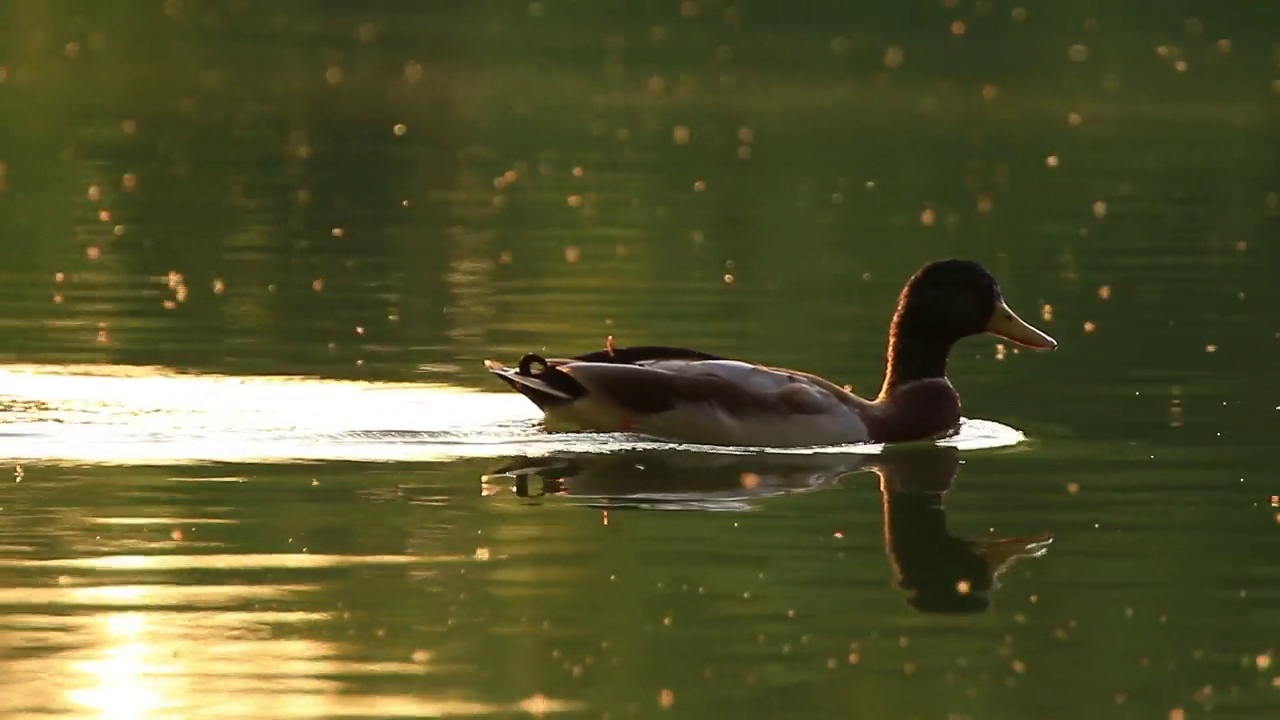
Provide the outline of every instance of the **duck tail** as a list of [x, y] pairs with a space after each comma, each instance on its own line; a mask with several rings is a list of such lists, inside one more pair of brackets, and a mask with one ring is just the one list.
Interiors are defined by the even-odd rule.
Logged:
[[588, 391], [582, 384], [570, 375], [550, 364], [539, 355], [530, 353], [523, 356], [515, 369], [509, 368], [494, 360], [485, 360], [485, 367], [544, 411], [549, 408], [571, 404], [586, 395]]

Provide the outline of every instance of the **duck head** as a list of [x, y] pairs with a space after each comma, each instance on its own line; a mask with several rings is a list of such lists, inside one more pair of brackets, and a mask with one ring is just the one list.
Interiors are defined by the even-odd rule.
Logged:
[[929, 263], [916, 272], [907, 282], [901, 292], [890, 330], [886, 387], [921, 379], [945, 377], [947, 357], [953, 344], [966, 337], [986, 333], [1034, 350], [1053, 350], [1058, 345], [1053, 338], [1022, 320], [1006, 303], [997, 280], [976, 261], [951, 259]]

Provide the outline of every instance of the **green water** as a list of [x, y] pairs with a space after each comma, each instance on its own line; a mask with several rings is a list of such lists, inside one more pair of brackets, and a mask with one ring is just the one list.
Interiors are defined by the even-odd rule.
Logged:
[[[218, 718], [564, 714], [583, 717], [1120, 718], [1278, 717], [1277, 639], [1280, 635], [1280, 486], [1271, 467], [1280, 400], [1275, 238], [1280, 237], [1280, 14], [1268, 3], [921, 3], [596, 2], [281, 3], [177, 0], [88, 4], [0, 1], [0, 294], [0, 448], [15, 482], [0, 485], [0, 715], [7, 717]], [[807, 369], [868, 392], [879, 386], [887, 321], [902, 280], [924, 261], [950, 255], [978, 258], [999, 277], [1011, 306], [1060, 341], [1053, 355], [1001, 351], [990, 338], [965, 341], [950, 364], [967, 415], [1018, 428], [1028, 439], [1008, 448], [735, 458], [595, 438], [544, 439], [524, 404], [483, 372], [483, 358], [597, 350], [610, 334], [621, 344], [664, 343]], [[279, 392], [205, 376], [311, 375]], [[366, 443], [326, 432], [376, 432]]]

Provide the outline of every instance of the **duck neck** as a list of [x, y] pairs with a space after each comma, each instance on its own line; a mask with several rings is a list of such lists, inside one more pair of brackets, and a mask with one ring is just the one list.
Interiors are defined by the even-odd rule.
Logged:
[[915, 332], [899, 313], [895, 316], [891, 326], [886, 358], [886, 367], [884, 381], [879, 394], [879, 399], [886, 399], [894, 389], [915, 381], [930, 379], [942, 379], [946, 378], [948, 357], [955, 340], [934, 334]]

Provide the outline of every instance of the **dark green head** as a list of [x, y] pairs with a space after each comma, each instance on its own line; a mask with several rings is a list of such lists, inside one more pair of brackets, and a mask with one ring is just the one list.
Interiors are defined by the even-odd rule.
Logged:
[[890, 331], [890, 376], [898, 383], [924, 378], [945, 376], [946, 360], [952, 344], [968, 336], [989, 333], [1029, 348], [1048, 351], [1057, 345], [1052, 338], [1023, 321], [1005, 303], [997, 280], [978, 263], [970, 260], [950, 259], [928, 263], [908, 280], [901, 293]]

